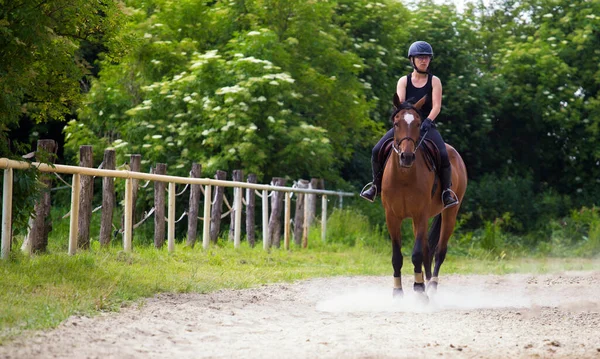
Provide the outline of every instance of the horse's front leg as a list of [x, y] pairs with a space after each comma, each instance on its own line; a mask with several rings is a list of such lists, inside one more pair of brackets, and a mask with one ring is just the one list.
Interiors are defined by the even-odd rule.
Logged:
[[400, 298], [403, 296], [403, 292], [401, 278], [401, 269], [403, 265], [403, 257], [401, 251], [401, 220], [390, 216], [386, 216], [386, 221], [392, 244], [392, 260], [394, 284], [393, 291], [393, 298]]
[[429, 255], [429, 251], [427, 237], [427, 218], [413, 218], [413, 231], [415, 235], [415, 242], [412, 255], [412, 260], [414, 267], [414, 273], [415, 277], [414, 288], [415, 292], [424, 294], [425, 290], [425, 282], [423, 272], [423, 266], [425, 269], [425, 274], [428, 281], [431, 277], [431, 260]]

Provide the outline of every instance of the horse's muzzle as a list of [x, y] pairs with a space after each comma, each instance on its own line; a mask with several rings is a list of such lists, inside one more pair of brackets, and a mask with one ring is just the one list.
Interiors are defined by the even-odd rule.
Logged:
[[405, 167], [411, 167], [413, 164], [416, 158], [416, 154], [413, 152], [401, 152], [399, 158], [400, 156], [400, 166]]

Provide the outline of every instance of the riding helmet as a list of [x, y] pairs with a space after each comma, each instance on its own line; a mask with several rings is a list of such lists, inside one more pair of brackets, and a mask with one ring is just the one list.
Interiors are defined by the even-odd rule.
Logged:
[[410, 45], [408, 52], [408, 58], [415, 57], [413, 56], [426, 55], [431, 56], [432, 59], [433, 57], [433, 51], [432, 46], [428, 43], [424, 41], [416, 41]]

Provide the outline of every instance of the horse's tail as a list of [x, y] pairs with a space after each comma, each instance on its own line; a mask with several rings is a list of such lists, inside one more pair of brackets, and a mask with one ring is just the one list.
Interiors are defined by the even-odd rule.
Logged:
[[440, 237], [442, 219], [441, 213], [435, 216], [430, 228], [428, 236], [429, 252], [430, 260], [432, 260]]

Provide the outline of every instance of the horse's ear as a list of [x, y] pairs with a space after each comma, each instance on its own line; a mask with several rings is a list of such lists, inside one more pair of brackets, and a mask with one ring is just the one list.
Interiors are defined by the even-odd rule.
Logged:
[[427, 95], [423, 96], [414, 106], [416, 109], [420, 110], [421, 108], [425, 103], [427, 99]]
[[401, 104], [399, 98], [398, 94], [396, 93], [395, 92], [393, 99], [393, 104], [396, 110], [398, 110], [399, 109]]

